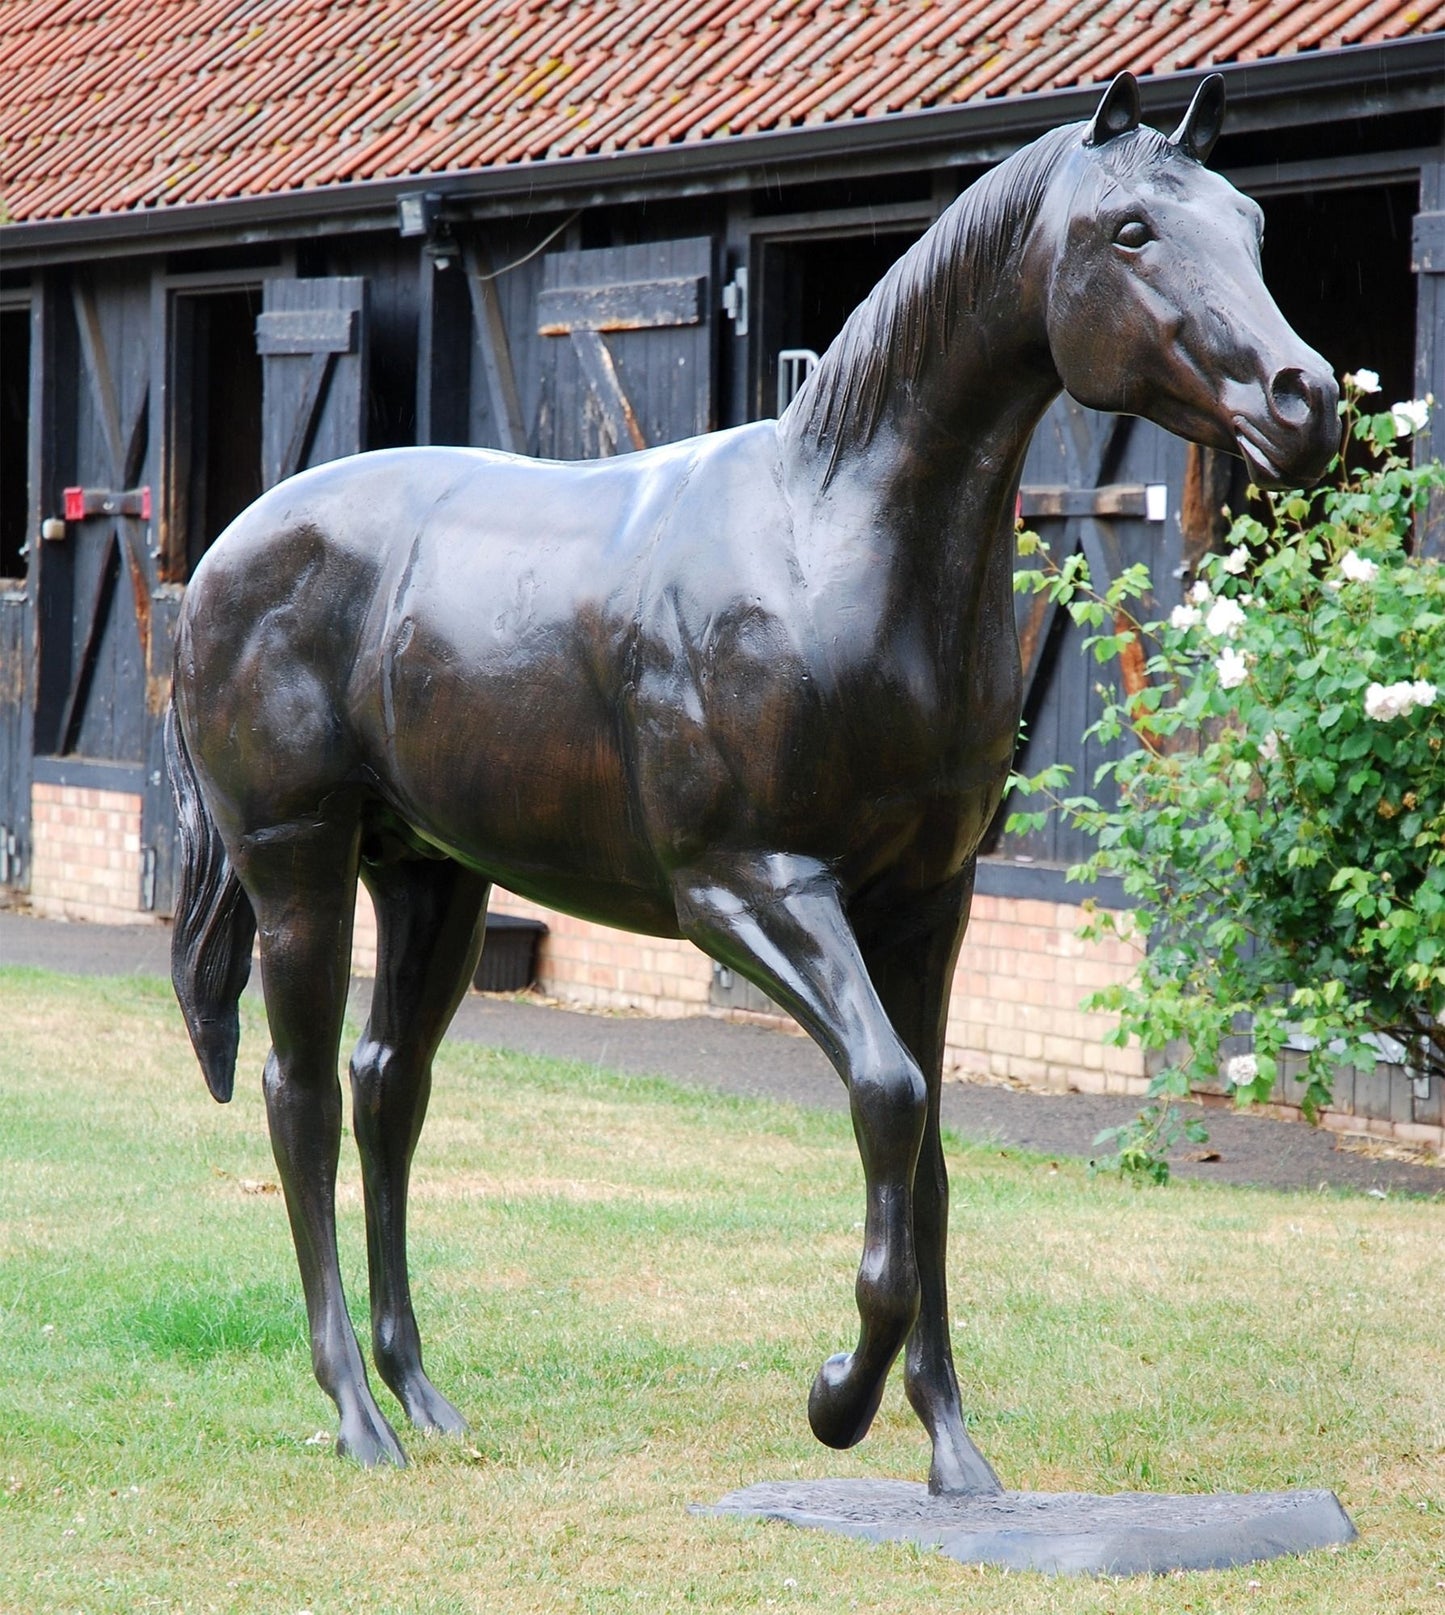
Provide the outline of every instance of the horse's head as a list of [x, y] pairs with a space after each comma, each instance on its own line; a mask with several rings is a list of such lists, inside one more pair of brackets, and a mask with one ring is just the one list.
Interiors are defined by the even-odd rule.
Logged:
[[1053, 255], [1046, 314], [1050, 347], [1062, 384], [1077, 401], [1100, 410], [1141, 415], [1190, 440], [1243, 454], [1254, 480], [1265, 487], [1309, 484], [1322, 474], [1339, 444], [1338, 390], [1330, 368], [1288, 325], [1263, 283], [1260, 266], [1262, 215], [1257, 205], [1203, 166], [1223, 121], [1224, 81], [1216, 74], [1203, 81], [1178, 129], [1168, 139], [1140, 123], [1138, 89], [1131, 74], [1114, 80], [1045, 203], [1045, 238]]

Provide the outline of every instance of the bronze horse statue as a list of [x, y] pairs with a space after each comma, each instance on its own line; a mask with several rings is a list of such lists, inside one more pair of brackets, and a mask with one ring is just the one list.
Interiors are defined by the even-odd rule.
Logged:
[[1197, 442], [1242, 452], [1260, 484], [1313, 481], [1338, 447], [1337, 390], [1328, 366], [1291, 331], [1260, 280], [1260, 210], [1204, 165], [1223, 116], [1223, 80], [1206, 79], [1172, 138], [1141, 125], [1136, 81], [1120, 76], [1088, 123], [1057, 129], [992, 170], [956, 201], [859, 306], [784, 416], [601, 462], [558, 464], [457, 447], [386, 450], [330, 463], [278, 484], [235, 521], [198, 566], [181, 614], [168, 742], [182, 837], [173, 958], [175, 988], [213, 1095], [231, 1096], [241, 995], [256, 929], [273, 1047], [263, 1077], [269, 1124], [304, 1284], [316, 1377], [340, 1410], [338, 1449], [366, 1463], [406, 1460], [372, 1393], [344, 1302], [335, 1244], [334, 1193], [342, 1111], [337, 1065], [358, 876], [374, 898], [380, 943], [372, 1011], [349, 1067], [365, 1200], [375, 1366], [414, 1424], [431, 1431], [465, 1427], [425, 1374], [404, 1255], [408, 1170], [429, 1095], [431, 1059], [478, 962], [490, 883], [614, 927], [690, 940], [784, 1005], [824, 1049], [847, 1086], [867, 1187], [856, 1348], [823, 1363], [808, 1399], [812, 1430], [835, 1448], [863, 1438], [900, 1349], [908, 1397], [931, 1437], [933, 1491], [993, 1492], [1000, 1483], [967, 1434], [950, 1348], [945, 1281], [947, 1182], [937, 1112], [948, 988], [971, 902], [976, 850], [1004, 791], [1020, 719], [1021, 677], [1011, 586], [1016, 495], [1030, 434], [1061, 387], [1090, 408], [1141, 415]]

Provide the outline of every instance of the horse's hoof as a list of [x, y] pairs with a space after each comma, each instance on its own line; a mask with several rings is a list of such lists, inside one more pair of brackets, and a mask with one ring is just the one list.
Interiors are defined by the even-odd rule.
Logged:
[[402, 1400], [408, 1417], [414, 1427], [428, 1434], [460, 1436], [468, 1434], [469, 1428], [466, 1420], [451, 1402], [427, 1381]]
[[407, 1458], [395, 1434], [379, 1411], [372, 1417], [361, 1415], [343, 1419], [336, 1443], [336, 1455], [355, 1461], [366, 1469], [386, 1464], [401, 1468], [407, 1466]]
[[928, 1479], [928, 1492], [935, 1496], [991, 1496], [1001, 1494], [1003, 1487], [986, 1459], [969, 1443], [967, 1452], [952, 1451], [945, 1453], [935, 1449]]
[[855, 1354], [836, 1354], [825, 1361], [816, 1377], [809, 1396], [808, 1413], [811, 1428], [819, 1441], [836, 1449], [847, 1449], [857, 1444], [867, 1433], [881, 1403], [886, 1376], [881, 1374], [873, 1385], [859, 1385]]

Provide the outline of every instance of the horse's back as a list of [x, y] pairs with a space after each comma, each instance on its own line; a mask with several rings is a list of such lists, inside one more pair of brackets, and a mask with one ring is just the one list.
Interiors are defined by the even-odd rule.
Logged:
[[177, 696], [202, 772], [246, 831], [352, 789], [375, 795], [428, 839], [521, 884], [526, 867], [546, 868], [562, 880], [655, 889], [658, 872], [637, 814], [634, 747], [626, 731], [638, 630], [677, 506], [694, 474], [729, 454], [730, 433], [604, 462], [557, 464], [474, 450], [437, 448], [385, 451], [331, 463], [276, 486], [237, 519], [207, 555], [188, 590], [177, 667]]

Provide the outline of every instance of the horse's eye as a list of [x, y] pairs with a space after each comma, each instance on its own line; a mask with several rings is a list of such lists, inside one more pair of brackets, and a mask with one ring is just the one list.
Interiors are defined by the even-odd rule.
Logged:
[[1116, 243], [1126, 248], [1137, 249], [1147, 244], [1153, 238], [1147, 224], [1140, 220], [1134, 219], [1125, 222], [1117, 230], [1114, 238]]

